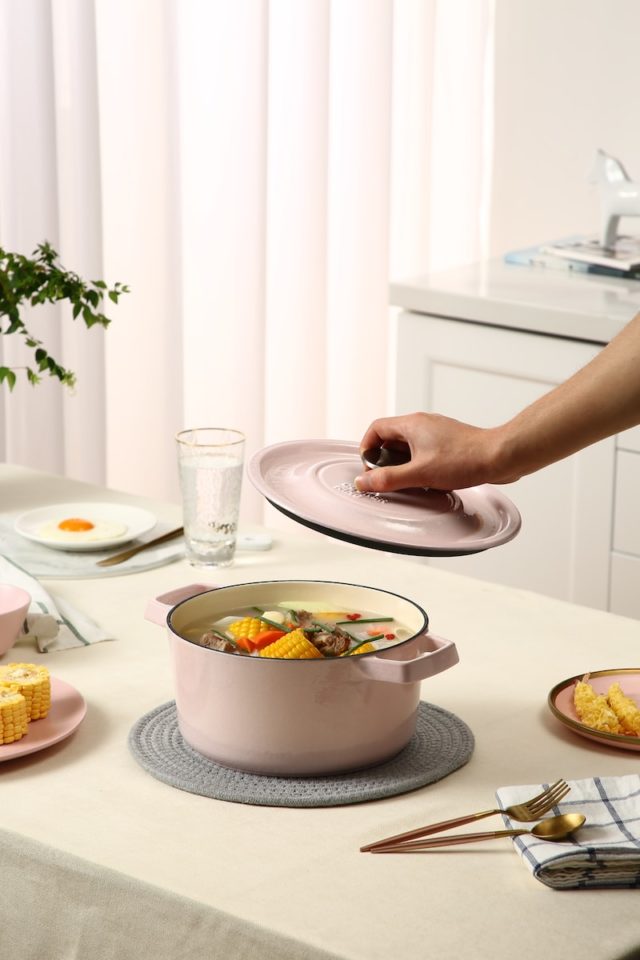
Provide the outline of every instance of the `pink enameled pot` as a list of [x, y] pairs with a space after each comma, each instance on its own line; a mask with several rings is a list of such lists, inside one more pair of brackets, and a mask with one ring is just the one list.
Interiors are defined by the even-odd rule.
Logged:
[[[455, 644], [429, 634], [427, 613], [413, 601], [381, 589], [329, 581], [286, 581], [257, 582], [219, 587], [192, 585], [160, 596], [148, 604], [145, 618], [168, 627], [179, 729], [185, 741], [198, 752], [223, 765], [253, 773], [283, 776], [313, 776], [363, 768], [388, 760], [406, 746], [414, 733], [420, 696], [420, 681], [448, 669], [459, 660]], [[411, 630], [411, 637], [383, 651], [333, 659], [283, 660], [244, 656], [203, 647], [183, 635], [196, 624], [212, 623], [235, 611], [256, 605], [266, 610], [283, 602], [303, 604], [312, 601], [328, 602], [332, 609], [373, 611], [394, 618]]]

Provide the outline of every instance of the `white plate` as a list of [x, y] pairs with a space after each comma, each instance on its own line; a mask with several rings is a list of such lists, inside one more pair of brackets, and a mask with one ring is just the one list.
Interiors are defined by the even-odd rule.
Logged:
[[[141, 508], [119, 503], [81, 502], [71, 502], [44, 506], [27, 512], [17, 518], [14, 525], [16, 532], [27, 539], [54, 549], [77, 552], [96, 551], [126, 543], [148, 532], [156, 525], [157, 519], [151, 512]], [[85, 519], [94, 523], [101, 522], [117, 524], [125, 528], [124, 532], [113, 537], [107, 537], [87, 542], [79, 542], [72, 537], [62, 540], [52, 540], [42, 534], [42, 529], [45, 524], [52, 523], [56, 524], [65, 519], [75, 517]]]

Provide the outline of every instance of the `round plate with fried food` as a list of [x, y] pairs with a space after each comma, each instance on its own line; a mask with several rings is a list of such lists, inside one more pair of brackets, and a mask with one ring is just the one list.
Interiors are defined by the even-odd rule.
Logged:
[[596, 694], [606, 695], [613, 684], [618, 684], [622, 692], [640, 709], [640, 668], [621, 668], [586, 672], [569, 678], [555, 685], [548, 695], [548, 706], [555, 717], [567, 728], [580, 735], [596, 742], [621, 749], [640, 751], [640, 736], [609, 732], [592, 728], [579, 719], [574, 703], [574, 693], [576, 684], [586, 679]]

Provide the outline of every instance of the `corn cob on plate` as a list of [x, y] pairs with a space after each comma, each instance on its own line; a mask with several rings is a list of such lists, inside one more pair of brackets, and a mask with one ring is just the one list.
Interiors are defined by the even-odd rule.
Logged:
[[22, 694], [17, 684], [0, 684], [0, 745], [12, 743], [19, 740], [27, 733], [29, 720], [27, 713], [27, 703], [25, 698]]
[[[86, 713], [86, 703], [80, 692], [70, 684], [55, 677], [49, 677], [50, 689], [51, 707], [46, 716], [27, 723], [25, 732], [22, 736], [11, 741], [0, 742], [0, 762], [16, 758], [43, 750], [69, 737], [82, 722]], [[26, 714], [26, 699], [20, 691], [18, 684], [9, 684], [3, 681], [0, 690], [18, 686], [18, 695], [24, 700]], [[0, 706], [0, 717], [3, 712]], [[0, 741], [3, 735], [0, 731]], [[7, 728], [3, 722], [2, 727]]]
[[28, 721], [41, 719], [47, 716], [51, 701], [50, 675], [46, 667], [28, 663], [18, 663], [14, 662], [0, 666], [0, 683], [7, 683], [17, 685], [26, 702], [27, 717]]

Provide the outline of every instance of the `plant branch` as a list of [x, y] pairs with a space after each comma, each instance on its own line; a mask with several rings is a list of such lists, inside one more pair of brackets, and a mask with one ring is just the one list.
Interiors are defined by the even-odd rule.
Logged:
[[27, 329], [20, 314], [24, 307], [66, 301], [71, 305], [73, 320], [81, 316], [87, 329], [97, 324], [106, 328], [111, 321], [100, 308], [106, 296], [115, 305], [123, 293], [129, 292], [129, 287], [118, 282], [110, 289], [103, 280], [85, 281], [75, 273], [67, 270], [59, 263], [57, 252], [46, 241], [39, 245], [30, 257], [0, 249], [0, 335], [19, 334], [34, 354], [34, 366], [12, 368], [0, 365], [0, 384], [6, 383], [12, 391], [17, 379], [16, 370], [23, 369], [32, 385], [40, 382], [42, 373], [53, 376], [69, 387], [75, 385], [75, 374], [61, 366], [48, 352], [41, 341], [35, 338]]

